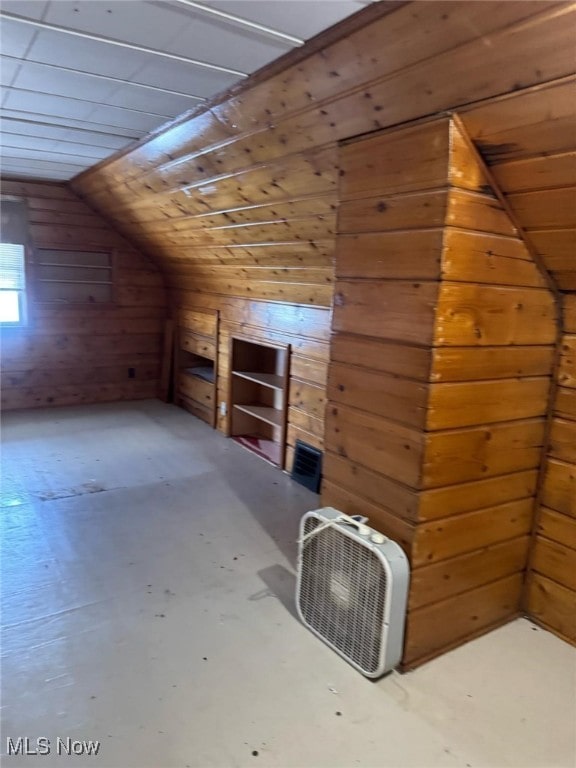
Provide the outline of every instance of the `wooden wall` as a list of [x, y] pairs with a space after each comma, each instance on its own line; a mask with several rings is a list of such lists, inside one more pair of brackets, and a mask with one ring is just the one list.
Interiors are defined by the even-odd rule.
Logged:
[[562, 331], [558, 352], [557, 385], [550, 413], [552, 420], [544, 463], [540, 477], [539, 500], [525, 599], [525, 608], [534, 619], [566, 639], [576, 642], [576, 593], [574, 579], [576, 571], [576, 459], [574, 452], [576, 436], [576, 190], [573, 185], [576, 178], [576, 87], [572, 77], [537, 88], [514, 92], [501, 101], [465, 112], [462, 116], [533, 248], [542, 260], [560, 292]]
[[413, 565], [404, 666], [412, 666], [519, 613], [543, 439], [556, 332], [554, 297], [457, 125], [448, 117], [433, 122], [389, 132], [349, 144], [342, 152], [341, 202], [336, 253], [334, 329], [328, 384], [327, 449], [323, 502], [352, 514], [366, 514], [379, 529], [403, 543]]
[[531, 553], [526, 605], [529, 612], [541, 624], [574, 643], [576, 639], [576, 293], [564, 295], [563, 310], [564, 326], [557, 375], [557, 386], [553, 407], [553, 414], [540, 498], [540, 507], [537, 514], [534, 545]]
[[[12, 329], [4, 328], [2, 334], [2, 406], [4, 410], [56, 405], [63, 405], [155, 397], [159, 375], [162, 332], [166, 309], [163, 279], [157, 266], [133, 247], [63, 184], [2, 180], [2, 193], [26, 199], [28, 209], [32, 247], [62, 247], [81, 250], [112, 248], [116, 259], [115, 282], [116, 304], [104, 307], [88, 304], [62, 307], [34, 302], [34, 279], [31, 271], [29, 282], [29, 325], [24, 328]], [[134, 368], [134, 378], [128, 378], [128, 368]]]
[[[334, 259], [340, 168], [339, 141], [450, 110], [457, 111], [549, 269], [571, 285], [574, 224], [568, 227], [574, 151], [574, 4], [559, 2], [457, 2], [377, 3], [349, 24], [293, 54], [197, 112], [189, 114], [74, 180], [73, 188], [161, 264], [168, 279], [173, 317], [182, 309], [218, 310], [220, 317], [219, 405], [226, 397], [229, 337], [238, 332], [292, 345], [289, 442], [299, 437], [320, 447], [328, 443], [327, 486], [344, 506], [345, 494], [358, 489], [371, 504], [386, 495], [394, 509], [395, 535], [412, 546], [429, 532], [434, 552], [422, 545], [419, 569], [439, 591], [441, 612], [423, 595], [410, 609], [423, 620], [410, 626], [408, 659], [416, 661], [503, 619], [517, 609], [522, 558], [526, 556], [526, 500], [534, 494], [544, 432], [544, 401], [550, 362], [552, 306], [527, 254], [488, 189], [463, 185], [447, 173], [422, 181], [409, 194], [420, 195], [421, 207], [406, 206], [408, 193], [374, 186], [359, 196], [397, 195], [386, 212], [357, 210], [352, 189], [338, 219], [347, 228], [356, 220], [369, 230], [342, 234], [362, 236], [364, 251], [338, 249], [338, 289], [334, 295]], [[336, 301], [330, 397], [351, 396], [358, 384], [350, 370], [362, 370], [367, 377], [360, 387], [371, 421], [380, 423], [387, 418], [378, 409], [393, 409], [395, 450], [385, 454], [396, 462], [402, 477], [382, 475], [366, 455], [349, 474], [335, 447], [338, 434], [324, 420], [332, 305]], [[447, 228], [440, 241], [412, 230], [410, 253], [398, 242], [389, 247], [399, 254], [395, 272], [379, 273], [377, 233], [392, 244], [395, 235], [374, 222], [394, 217], [399, 230]], [[442, 624], [444, 615], [460, 616], [457, 630], [427, 648], [416, 627]], [[375, 331], [372, 311], [387, 284], [389, 338]], [[484, 217], [483, 234], [509, 249], [492, 253], [478, 246], [476, 216]], [[356, 302], [363, 324], [350, 336], [344, 332], [345, 310]], [[337, 402], [340, 415], [352, 414], [349, 429], [360, 430], [356, 406]], [[478, 564], [484, 555], [498, 577], [483, 584]], [[473, 595], [479, 612], [462, 611], [461, 594]], [[405, 467], [408, 454], [424, 461], [422, 475]], [[487, 551], [465, 550], [473, 530]], [[460, 566], [459, 576], [443, 574], [444, 559]], [[438, 517], [463, 534], [447, 537]], [[462, 549], [445, 550], [443, 541], [461, 542]], [[434, 251], [441, 263], [434, 266], [429, 258]]]
[[[570, 71], [572, 44], [569, 28], [572, 10], [568, 4], [543, 2], [510, 3], [418, 2], [406, 4], [382, 3], [366, 17], [371, 22], [349, 34], [344, 24], [341, 38], [307, 56], [303, 52], [296, 61], [215, 102], [209, 109], [178, 121], [147, 141], [76, 178], [74, 188], [115, 223], [119, 229], [159, 260], [168, 275], [173, 309], [218, 309], [221, 317], [219, 403], [225, 399], [229, 334], [242, 329], [258, 338], [293, 344], [292, 375], [288, 434], [291, 445], [298, 436], [319, 447], [323, 446], [325, 384], [333, 284], [333, 260], [339, 139], [483, 99], [564, 76]], [[478, 63], [490, 41], [489, 77]], [[535, 67], [535, 46], [545, 66]], [[458, 71], [458, 78], [445, 75]]]

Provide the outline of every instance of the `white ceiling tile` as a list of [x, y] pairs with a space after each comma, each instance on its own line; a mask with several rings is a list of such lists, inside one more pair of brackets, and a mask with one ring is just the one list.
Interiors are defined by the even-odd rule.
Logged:
[[112, 151], [120, 149], [133, 141], [133, 137], [116, 136], [109, 134], [99, 133], [90, 131], [68, 130], [60, 138], [67, 141], [90, 145], [94, 147], [100, 147]]
[[99, 80], [80, 74], [53, 69], [41, 65], [25, 62], [12, 85], [22, 88], [38, 90], [44, 93], [81, 98], [86, 98], [87, 94], [92, 101], [105, 101], [110, 94], [117, 88], [117, 84], [104, 80]]
[[37, 32], [36, 28], [3, 18], [0, 27], [0, 47], [3, 54], [20, 57], [25, 54]]
[[45, 174], [50, 174], [52, 178], [70, 178], [83, 170], [82, 166], [73, 165], [56, 161], [52, 162], [47, 160], [36, 160], [28, 158], [23, 159], [13, 158], [3, 158], [3, 169], [6, 175], [10, 175], [10, 172], [18, 171], [22, 173], [25, 172], [29, 177], [34, 178], [39, 172]]
[[15, 148], [3, 147], [3, 159], [13, 157], [23, 159], [25, 158], [39, 161], [58, 162], [63, 162], [69, 165], [88, 165], [92, 163], [91, 159], [73, 155], [39, 149]]
[[12, 13], [32, 19], [39, 20], [43, 17], [49, 3], [45, 0], [2, 0], [1, 6], [3, 11]]
[[229, 87], [241, 79], [236, 76], [204, 69], [191, 65], [165, 59], [153, 59], [132, 79], [139, 82], [159, 87], [177, 90], [203, 97], [209, 97]]
[[178, 34], [189, 21], [189, 17], [183, 8], [163, 4], [159, 6], [146, 2], [134, 2], [134, 0], [82, 0], [78, 2], [52, 2], [45, 20], [50, 23], [144, 46], [164, 50], [169, 41]]
[[41, 164], [48, 168], [48, 164], [55, 165], [64, 165], [72, 169], [77, 168], [79, 170], [84, 167], [89, 167], [93, 162], [89, 159], [71, 157], [66, 155], [47, 153], [40, 151], [35, 152], [31, 150], [19, 149], [3, 151], [2, 162], [11, 162], [12, 159], [21, 160], [28, 160], [40, 167]]
[[[30, 50], [29, 58], [36, 61], [63, 65], [67, 67], [76, 68], [83, 71], [123, 78], [128, 78], [148, 62], [150, 55], [131, 50], [47, 30], [42, 30]], [[134, 7], [139, 4], [134, 0]]]
[[3, 167], [3, 175], [7, 178], [19, 179], [36, 180], [60, 181], [65, 182], [77, 175], [77, 169], [63, 170], [58, 166], [53, 166], [48, 170], [35, 168], [30, 165], [30, 161], [25, 161], [22, 163], [16, 163]]
[[125, 136], [128, 141], [138, 138], [144, 135], [146, 130], [139, 130], [135, 128], [124, 128], [120, 126], [111, 126], [104, 123], [99, 123], [93, 120], [91, 121], [80, 120], [63, 117], [53, 113], [42, 113], [38, 110], [31, 112], [12, 109], [3, 109], [1, 115], [3, 119], [7, 118], [26, 120], [36, 120], [46, 122], [52, 125], [61, 126], [68, 128], [83, 129], [91, 131], [96, 131], [115, 136]]
[[14, 110], [21, 110], [33, 114], [37, 112], [45, 114], [53, 114], [59, 117], [67, 117], [81, 119], [86, 119], [94, 107], [89, 101], [77, 101], [61, 97], [39, 93], [31, 93], [13, 90], [9, 92], [5, 104], [6, 108]]
[[44, 150], [48, 151], [54, 149], [58, 143], [54, 139], [48, 138], [41, 138], [34, 136], [30, 136], [19, 134], [11, 133], [3, 131], [2, 136], [2, 148], [3, 154], [6, 148], [20, 148]]
[[69, 130], [63, 127], [44, 126], [36, 124], [32, 122], [28, 123], [22, 120], [11, 118], [2, 117], [2, 125], [1, 123], [2, 136], [15, 133], [22, 136], [36, 136], [47, 139], [62, 139]]
[[32, 122], [28, 123], [22, 120], [3, 118], [2, 123], [2, 136], [6, 143], [11, 143], [11, 136], [25, 137], [28, 141], [39, 141], [51, 140], [55, 143], [62, 142], [68, 142], [92, 148], [94, 147], [109, 150], [119, 149], [132, 141], [129, 137], [118, 136], [81, 129], [74, 130], [64, 126], [43, 125], [39, 123]]
[[278, 31], [286, 33], [306, 40], [346, 17], [360, 10], [360, 6], [354, 2], [341, 0], [268, 0], [264, 2], [260, 0], [220, 0], [216, 2], [210, 2], [209, 5], [226, 12], [264, 25]]
[[110, 154], [110, 149], [87, 145], [55, 141], [51, 139], [42, 139], [37, 137], [23, 136], [16, 136], [12, 134], [4, 134], [2, 149], [3, 154], [21, 155], [20, 150], [26, 150], [26, 155], [31, 157], [33, 152], [35, 157], [38, 153], [45, 153], [49, 156], [55, 154], [68, 156], [70, 162], [93, 162], [104, 158]]
[[6, 168], [4, 172], [6, 177], [15, 179], [38, 180], [43, 180], [61, 182], [65, 182], [71, 180], [77, 173], [75, 169], [73, 172], [64, 173], [57, 170], [35, 170], [26, 165], [24, 166], [13, 166]]
[[2, 57], [0, 64], [0, 82], [4, 85], [10, 85], [18, 69], [21, 64], [20, 60], [9, 59]]
[[175, 116], [198, 105], [199, 101], [194, 99], [157, 91], [153, 91], [133, 86], [127, 85], [118, 87], [112, 95], [106, 100], [108, 104], [146, 111], [164, 115]]
[[99, 106], [94, 109], [90, 112], [89, 119], [97, 123], [102, 123], [131, 129], [133, 128], [144, 132], [148, 132], [165, 122], [167, 118], [150, 115], [140, 112], [132, 112], [116, 108], [117, 107]]
[[93, 162], [103, 159], [111, 154], [110, 148], [105, 148], [70, 142], [58, 142], [55, 148], [56, 151], [65, 155], [75, 156], [77, 158], [81, 158], [92, 159]]
[[250, 73], [283, 54], [293, 46], [289, 44], [266, 37], [249, 29], [231, 25], [219, 19], [203, 16], [191, 13], [192, 23], [175, 38], [170, 45], [171, 52], [233, 69], [245, 73]]

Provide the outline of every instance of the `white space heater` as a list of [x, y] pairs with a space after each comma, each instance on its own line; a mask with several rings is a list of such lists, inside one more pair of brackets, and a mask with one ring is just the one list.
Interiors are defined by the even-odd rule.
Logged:
[[409, 577], [409, 565], [406, 557], [399, 545], [365, 524], [366, 519], [350, 517], [330, 507], [305, 513], [300, 528], [296, 603], [303, 624], [367, 677], [376, 678], [393, 669], [401, 660]]

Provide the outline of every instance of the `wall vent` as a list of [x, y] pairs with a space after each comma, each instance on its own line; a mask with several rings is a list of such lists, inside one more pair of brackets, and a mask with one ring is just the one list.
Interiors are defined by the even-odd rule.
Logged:
[[322, 452], [315, 448], [300, 440], [296, 440], [295, 453], [291, 475], [292, 479], [315, 493], [319, 493], [320, 487], [322, 464]]

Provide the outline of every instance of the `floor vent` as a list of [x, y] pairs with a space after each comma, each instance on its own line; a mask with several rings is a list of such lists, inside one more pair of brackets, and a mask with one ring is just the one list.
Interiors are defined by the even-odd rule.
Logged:
[[320, 487], [322, 463], [322, 452], [300, 440], [296, 440], [295, 453], [291, 475], [292, 479], [315, 493], [319, 493]]

